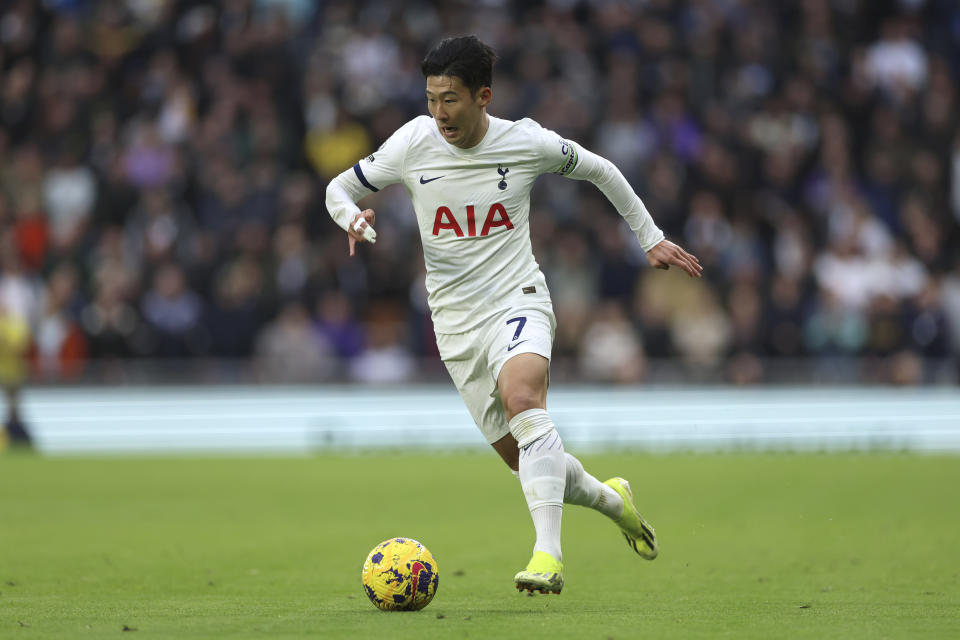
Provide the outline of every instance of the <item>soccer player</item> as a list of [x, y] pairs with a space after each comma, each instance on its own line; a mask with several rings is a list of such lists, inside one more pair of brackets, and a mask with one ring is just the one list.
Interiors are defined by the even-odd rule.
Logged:
[[651, 265], [664, 270], [675, 265], [694, 278], [702, 273], [697, 258], [666, 239], [622, 174], [608, 161], [528, 119], [509, 121], [490, 116], [494, 50], [473, 36], [444, 39], [431, 50], [422, 63], [429, 116], [420, 116], [403, 125], [375, 152], [335, 178], [326, 189], [326, 205], [335, 222], [348, 233], [349, 254], [354, 256], [356, 243], [376, 242], [374, 210], [360, 210], [355, 202], [389, 184], [401, 182], [410, 194], [416, 214], [424, 251], [428, 297], [441, 358], [482, 434], [518, 477], [533, 520], [536, 538], [530, 563], [514, 577], [518, 590], [560, 593], [562, 586], [561, 520], [563, 503], [588, 506], [615, 520], [631, 548], [644, 559], [653, 560], [659, 551], [654, 529], [639, 515], [629, 483], [621, 477], [599, 482], [565, 448], [545, 405], [555, 321], [547, 285], [532, 252], [529, 227], [530, 191], [537, 177], [548, 172], [594, 183], [633, 229]]

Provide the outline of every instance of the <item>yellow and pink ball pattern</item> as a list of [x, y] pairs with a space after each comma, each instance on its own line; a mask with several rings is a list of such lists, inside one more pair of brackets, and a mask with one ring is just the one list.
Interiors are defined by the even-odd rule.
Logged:
[[429, 604], [436, 592], [439, 578], [437, 563], [428, 549], [418, 541], [408, 538], [397, 537], [386, 540], [377, 545], [368, 555], [362, 569], [362, 580], [364, 591], [372, 603], [381, 610], [392, 611], [407, 611], [420, 610]]

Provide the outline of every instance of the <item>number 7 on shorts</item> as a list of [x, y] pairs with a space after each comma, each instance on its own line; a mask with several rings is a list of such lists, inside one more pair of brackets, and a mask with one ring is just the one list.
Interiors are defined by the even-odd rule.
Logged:
[[518, 339], [527, 320], [527, 317], [516, 317], [510, 319], [506, 321], [507, 326], [508, 325], [515, 322], [518, 323], [516, 330], [510, 341], [514, 341]]

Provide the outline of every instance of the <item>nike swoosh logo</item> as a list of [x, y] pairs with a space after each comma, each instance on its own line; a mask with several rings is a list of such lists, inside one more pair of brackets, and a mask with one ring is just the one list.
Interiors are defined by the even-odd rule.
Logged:
[[445, 176], [433, 177], [435, 178], [426, 179], [422, 176], [421, 176], [419, 182], [420, 180], [420, 184], [426, 184], [444, 177]]
[[521, 344], [529, 340], [525, 339], [507, 347], [507, 352], [511, 351], [516, 347]]

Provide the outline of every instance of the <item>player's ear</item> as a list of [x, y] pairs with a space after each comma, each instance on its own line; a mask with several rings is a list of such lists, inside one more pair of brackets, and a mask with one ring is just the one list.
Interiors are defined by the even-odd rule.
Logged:
[[480, 107], [485, 107], [489, 104], [492, 99], [492, 89], [489, 87], [481, 87], [478, 92], [477, 96]]

